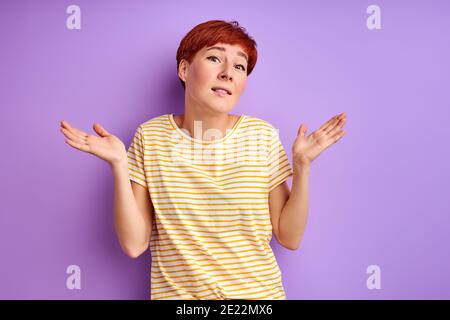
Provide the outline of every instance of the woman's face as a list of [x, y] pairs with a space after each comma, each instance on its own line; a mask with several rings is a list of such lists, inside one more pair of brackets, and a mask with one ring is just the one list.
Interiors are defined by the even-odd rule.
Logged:
[[[185, 83], [185, 96], [186, 102], [195, 108], [210, 113], [229, 113], [237, 103], [245, 88], [247, 77], [247, 55], [240, 46], [218, 43], [210, 47], [206, 47], [197, 52], [191, 64], [184, 60], [180, 61], [179, 76]], [[221, 87], [228, 90], [229, 94], [222, 94], [217, 91], [211, 90], [216, 87]]]

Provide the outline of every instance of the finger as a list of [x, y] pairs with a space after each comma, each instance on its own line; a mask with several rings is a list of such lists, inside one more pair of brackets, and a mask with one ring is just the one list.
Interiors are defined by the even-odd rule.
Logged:
[[86, 143], [86, 138], [81, 137], [73, 132], [74, 131], [69, 131], [69, 130], [65, 128], [61, 128], [60, 131], [68, 138], [74, 141], [74, 142], [83, 143], [83, 144]]
[[344, 130], [340, 130], [342, 131], [339, 131], [329, 138], [331, 139], [333, 144], [340, 140], [346, 133], [346, 131]]
[[337, 115], [334, 117], [333, 117], [331, 121], [329, 121], [326, 125], [325, 124], [321, 130], [320, 130], [322, 134], [325, 134], [331, 130], [341, 118], [342, 113], [341, 115]]
[[330, 123], [334, 122], [334, 121], [337, 117], [337, 115], [333, 117], [329, 120], [316, 130], [316, 131], [320, 131], [325, 129], [326, 128], [330, 125]]
[[72, 133], [81, 137], [82, 138], [86, 138], [90, 135], [89, 134], [83, 131], [71, 126], [70, 125], [69, 123], [65, 121], [61, 121], [61, 126], [72, 132]]
[[78, 143], [69, 139], [66, 139], [65, 142], [71, 146], [82, 151], [89, 152], [89, 146], [85, 144]]
[[74, 134], [70, 131], [64, 128], [61, 128], [60, 130], [66, 137], [75, 142], [83, 144], [86, 144], [87, 140], [86, 139]]
[[333, 135], [343, 127], [345, 122], [345, 117], [340, 119], [334, 124], [334, 126], [328, 129], [329, 130], [324, 133], [327, 135]]
[[85, 140], [87, 139], [89, 135], [85, 133], [81, 132], [78, 130], [74, 128], [61, 127], [61, 129], [65, 129], [67, 133], [68, 132], [69, 132], [74, 136], [75, 136], [79, 139]]
[[330, 134], [330, 132], [334, 132], [336, 128], [340, 128], [343, 124], [345, 121], [346, 117], [344, 112], [337, 116], [337, 117], [333, 123], [333, 124], [328, 127], [324, 130], [325, 134]]
[[108, 131], [101, 126], [100, 124], [96, 123], [94, 123], [93, 128], [98, 135], [102, 137], [105, 137], [110, 135]]
[[332, 126], [334, 124], [340, 119], [345, 118], [346, 115], [345, 112], [339, 113], [341, 114], [336, 115], [325, 124], [321, 127], [324, 127], [321, 129], [329, 128], [330, 124]]

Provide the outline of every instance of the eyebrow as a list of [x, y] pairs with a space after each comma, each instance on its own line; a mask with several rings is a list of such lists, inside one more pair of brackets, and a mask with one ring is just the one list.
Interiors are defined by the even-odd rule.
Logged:
[[[209, 47], [206, 51], [212, 50], [215, 49], [220, 50], [225, 52], [227, 50], [223, 47], [213, 46], [211, 47]], [[241, 51], [238, 51], [237, 55], [244, 57], [246, 60], [248, 64], [248, 59], [246, 54]]]

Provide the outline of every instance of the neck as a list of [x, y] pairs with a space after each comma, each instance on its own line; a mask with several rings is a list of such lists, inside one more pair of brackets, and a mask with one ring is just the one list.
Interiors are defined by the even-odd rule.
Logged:
[[173, 117], [179, 128], [188, 130], [191, 137], [200, 140], [210, 141], [220, 139], [226, 135], [234, 126], [239, 118], [239, 116], [226, 113], [217, 113], [211, 114], [203, 112], [197, 112], [193, 110], [186, 109], [184, 114]]

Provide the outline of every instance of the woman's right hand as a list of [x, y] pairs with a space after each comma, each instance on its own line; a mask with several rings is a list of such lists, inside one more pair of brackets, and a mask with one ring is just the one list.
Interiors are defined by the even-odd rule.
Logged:
[[106, 131], [100, 124], [94, 122], [93, 129], [99, 136], [92, 135], [73, 127], [71, 127], [69, 123], [65, 121], [60, 122], [61, 127], [60, 131], [66, 136], [66, 143], [76, 149], [90, 153], [108, 162], [111, 166], [127, 160], [127, 155], [124, 143], [120, 139]]

